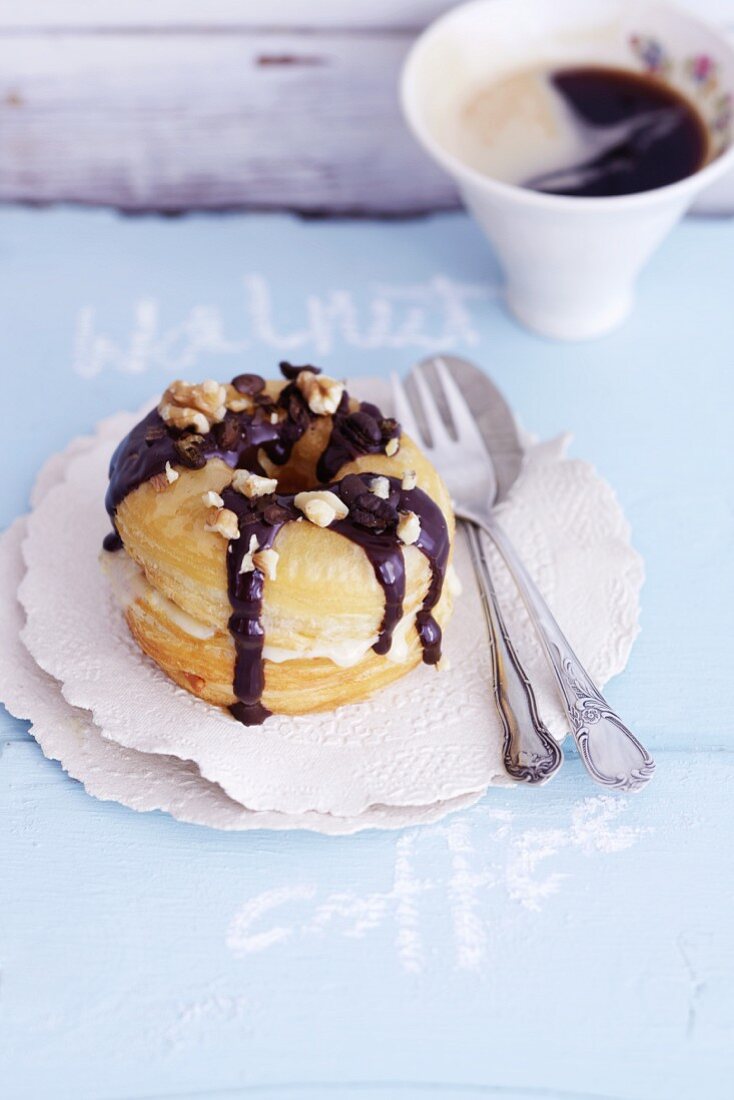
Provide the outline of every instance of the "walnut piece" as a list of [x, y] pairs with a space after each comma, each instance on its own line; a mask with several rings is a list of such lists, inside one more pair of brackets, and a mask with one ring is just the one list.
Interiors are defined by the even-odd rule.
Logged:
[[157, 494], [163, 492], [170, 486], [164, 471], [153, 476], [149, 479], [149, 483]]
[[179, 479], [179, 472], [172, 467], [170, 461], [166, 461], [164, 470], [150, 478], [150, 482], [156, 493], [163, 492], [173, 483]]
[[398, 438], [394, 437], [388, 439], [385, 445], [385, 453], [388, 457], [392, 457], [398, 452], [400, 444]]
[[249, 499], [253, 499], [274, 493], [277, 489], [278, 485], [277, 479], [264, 477], [250, 471], [239, 469], [234, 472], [231, 487]]
[[397, 532], [398, 537], [404, 544], [409, 545], [416, 543], [420, 535], [421, 529], [419, 517], [413, 512], [399, 513]]
[[369, 486], [370, 492], [379, 498], [385, 500], [389, 498], [390, 490], [390, 483], [387, 477], [382, 476], [378, 476], [371, 479]]
[[408, 491], [416, 488], [417, 482], [417, 476], [415, 471], [411, 470], [403, 474], [401, 486], [403, 490]]
[[239, 527], [237, 515], [232, 511], [226, 508], [221, 508], [214, 506], [209, 509], [206, 517], [205, 530], [218, 533], [223, 537], [229, 540], [234, 540], [239, 538]]
[[210, 508], [223, 508], [224, 504], [222, 497], [216, 492], [212, 490], [207, 490], [202, 496], [202, 502]]
[[226, 412], [227, 387], [210, 379], [198, 384], [193, 384], [178, 380], [172, 382], [163, 395], [158, 407], [158, 411], [162, 419], [173, 427], [182, 430], [190, 428], [201, 434], [206, 434], [213, 423], [217, 423], [224, 419]]
[[324, 375], [317, 375], [310, 371], [304, 370], [297, 375], [296, 384], [306, 401], [310, 410], [316, 415], [334, 414], [339, 406], [344, 390], [344, 384]]
[[333, 521], [346, 518], [348, 514], [348, 508], [338, 496], [329, 490], [317, 490], [297, 493], [294, 500], [296, 508], [303, 512], [309, 521], [320, 527], [329, 527]]
[[198, 434], [204, 435], [208, 433], [210, 425], [206, 416], [201, 412], [189, 407], [179, 407], [169, 403], [161, 403], [158, 407], [158, 412], [165, 423], [179, 430], [184, 430], [190, 428], [194, 429]]
[[261, 571], [268, 579], [275, 580], [279, 555], [274, 549], [267, 547], [260, 549], [256, 535], [252, 534], [250, 538], [248, 549], [244, 555], [239, 570], [240, 574], [248, 573], [257, 570]]
[[255, 567], [261, 571], [269, 580], [276, 580], [277, 566], [279, 560], [279, 556], [278, 552], [271, 548], [266, 548], [261, 550], [257, 550], [253, 555], [253, 560]]
[[241, 562], [239, 572], [241, 574], [252, 572], [255, 570], [254, 556], [258, 549], [258, 544], [257, 535], [251, 535], [248, 549], [244, 555]]

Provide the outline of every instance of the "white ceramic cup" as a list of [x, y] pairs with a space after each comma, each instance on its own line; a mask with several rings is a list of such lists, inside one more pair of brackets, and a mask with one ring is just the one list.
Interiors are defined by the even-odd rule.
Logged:
[[[648, 258], [702, 189], [733, 166], [734, 51], [720, 32], [694, 16], [665, 3], [642, 0], [477, 0], [452, 9], [420, 35], [405, 61], [401, 84], [402, 107], [411, 129], [428, 153], [454, 177], [465, 203], [487, 235], [504, 271], [506, 305], [525, 326], [549, 337], [572, 340], [596, 337], [619, 325], [632, 307], [635, 279]], [[619, 67], [655, 74], [696, 104], [706, 124], [715, 154], [699, 171], [675, 183], [649, 191], [617, 197], [583, 198], [544, 194], [490, 178], [461, 162], [439, 137], [456, 113], [481, 88], [522, 69], [591, 64]]]

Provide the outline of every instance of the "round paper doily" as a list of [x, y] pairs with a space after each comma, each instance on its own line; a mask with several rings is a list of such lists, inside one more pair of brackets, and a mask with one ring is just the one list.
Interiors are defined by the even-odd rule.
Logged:
[[[177, 688], [136, 648], [112, 602], [96, 559], [108, 522], [102, 506], [108, 460], [115, 441], [135, 418], [116, 417], [87, 452], [82, 451], [66, 463], [65, 480], [46, 491], [30, 518], [23, 552], [29, 569], [19, 592], [28, 618], [23, 637], [36, 662], [59, 682], [67, 702], [88, 712], [103, 737], [127, 749], [195, 762], [205, 780], [218, 784], [232, 799], [251, 810], [290, 814], [319, 813], [354, 818], [375, 806], [424, 807], [481, 792], [491, 783], [506, 782], [501, 765], [501, 735], [488, 684], [489, 667], [484, 621], [462, 543], [457, 547], [457, 567], [466, 588], [445, 636], [451, 671], [439, 674], [423, 666], [374, 699], [324, 715], [269, 719], [263, 727], [247, 728]], [[563, 441], [531, 447], [511, 499], [502, 507], [501, 520], [581, 657], [600, 685], [624, 666], [637, 630], [642, 564], [629, 542], [629, 528], [612, 492], [587, 463], [565, 459]], [[535, 686], [541, 713], [557, 736], [566, 732], [552, 679], [509, 578], [498, 565], [497, 583], [513, 638]]]

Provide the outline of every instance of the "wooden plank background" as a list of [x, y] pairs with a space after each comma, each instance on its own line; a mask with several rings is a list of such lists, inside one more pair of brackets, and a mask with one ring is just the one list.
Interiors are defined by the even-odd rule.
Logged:
[[[62, 0], [31, 0], [0, 10], [0, 201], [107, 203], [131, 211], [246, 208], [287, 208], [309, 213], [411, 214], [451, 207], [458, 203], [452, 183], [427, 160], [405, 129], [398, 108], [396, 87], [401, 61], [419, 28], [453, 4], [440, 0], [319, 0], [307, 6], [297, 0], [274, 0], [266, 6], [249, 0], [213, 0], [205, 5], [189, 0]], [[734, 28], [734, 0], [690, 0], [688, 5]], [[734, 208], [734, 184], [730, 181], [708, 198], [708, 210]]]

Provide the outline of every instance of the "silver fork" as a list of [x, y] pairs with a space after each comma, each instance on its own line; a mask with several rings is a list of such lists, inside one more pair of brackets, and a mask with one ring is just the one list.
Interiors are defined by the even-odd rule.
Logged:
[[508, 774], [518, 781], [536, 785], [547, 781], [562, 764], [562, 751], [540, 718], [532, 686], [511, 642], [497, 597], [480, 532], [480, 502], [492, 502], [496, 493], [493, 468], [475, 425], [472, 433], [455, 421], [459, 440], [452, 440], [423, 378], [417, 372], [413, 375], [431, 437], [430, 442], [420, 431], [406, 392], [396, 376], [391, 376], [396, 414], [406, 431], [424, 445], [445, 481], [454, 501], [456, 515], [466, 520], [464, 527], [479, 586], [489, 634], [494, 699], [503, 729], [503, 761]]
[[[656, 768], [652, 757], [610, 707], [575, 654], [513, 546], [491, 513], [497, 489], [492, 463], [471, 412], [447, 367], [439, 360], [434, 360], [437, 381], [457, 438], [452, 439], [430, 389], [419, 370], [413, 376], [431, 441], [421, 433], [406, 392], [397, 378], [393, 375], [393, 390], [397, 415], [408, 431], [423, 442], [451, 491], [457, 516], [466, 521], [476, 557], [483, 557], [480, 529], [492, 539], [503, 558], [524, 601], [554, 675], [581, 758], [595, 781], [608, 788], [635, 792], [646, 784]], [[484, 557], [483, 571], [490, 584], [486, 601], [496, 619], [500, 638], [506, 636]], [[522, 705], [516, 689], [499, 688], [499, 696], [511, 689], [513, 707]], [[502, 678], [507, 670], [495, 655], [496, 680]], [[526, 676], [519, 674], [527, 683], [529, 701], [533, 696]], [[530, 708], [534, 718], [536, 713], [533, 699]], [[539, 740], [544, 738], [533, 721]], [[508, 732], [505, 725], [506, 753]]]

